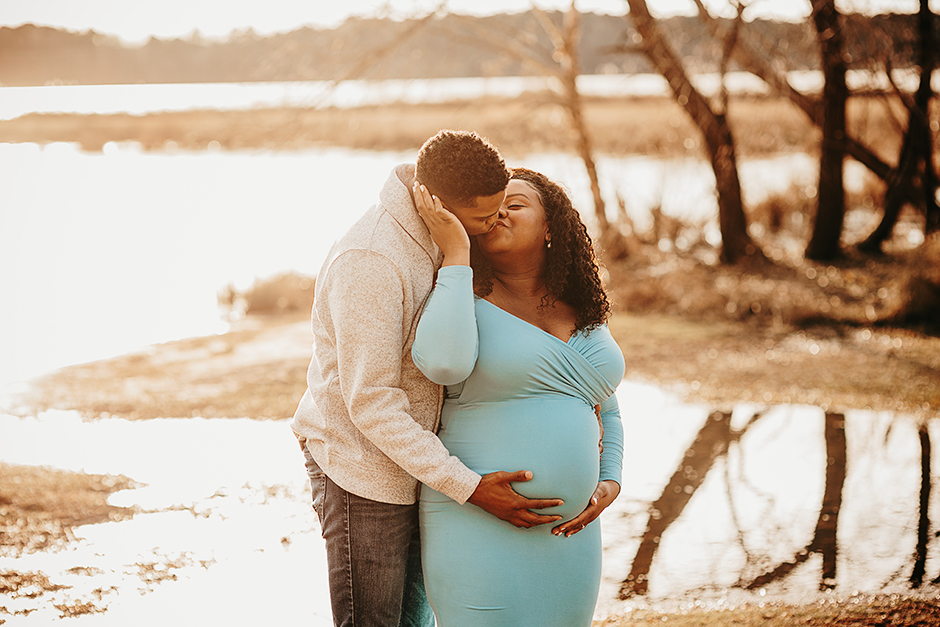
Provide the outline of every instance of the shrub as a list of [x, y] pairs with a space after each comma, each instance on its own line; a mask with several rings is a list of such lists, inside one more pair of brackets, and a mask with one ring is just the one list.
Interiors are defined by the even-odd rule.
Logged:
[[301, 311], [310, 311], [312, 306], [315, 282], [315, 278], [293, 273], [285, 273], [271, 277], [257, 280], [245, 292], [240, 292], [230, 285], [217, 295], [219, 303], [235, 312], [247, 314], [274, 314]]

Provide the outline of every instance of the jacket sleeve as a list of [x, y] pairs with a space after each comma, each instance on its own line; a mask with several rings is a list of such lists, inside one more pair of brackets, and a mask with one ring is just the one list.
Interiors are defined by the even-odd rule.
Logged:
[[318, 315], [327, 317], [333, 328], [338, 371], [342, 394], [351, 421], [364, 437], [407, 472], [430, 487], [462, 503], [470, 497], [480, 481], [480, 475], [466, 467], [457, 457], [451, 455], [433, 432], [424, 428], [410, 416], [408, 397], [402, 388], [403, 334], [403, 300], [406, 296], [404, 283], [397, 267], [382, 255], [366, 250], [350, 250], [334, 260], [327, 275], [327, 306]]
[[444, 385], [454, 385], [467, 379], [475, 366], [479, 349], [478, 332], [476, 324], [472, 283], [472, 269], [467, 266], [443, 266], [439, 271], [436, 285], [421, 315], [412, 349], [412, 358], [417, 367], [433, 382]]

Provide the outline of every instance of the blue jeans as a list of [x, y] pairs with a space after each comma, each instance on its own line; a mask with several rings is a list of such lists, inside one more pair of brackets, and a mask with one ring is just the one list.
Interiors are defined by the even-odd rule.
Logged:
[[307, 472], [310, 479], [313, 506], [321, 522], [322, 535], [326, 545], [331, 603], [335, 627], [434, 627], [434, 618], [425, 594], [421, 564], [417, 505], [397, 505], [378, 502], [349, 493], [330, 480], [315, 461], [301, 438]]

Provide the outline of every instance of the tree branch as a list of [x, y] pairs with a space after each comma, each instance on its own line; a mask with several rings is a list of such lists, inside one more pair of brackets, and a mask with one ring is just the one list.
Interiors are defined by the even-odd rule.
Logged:
[[[741, 37], [734, 51], [734, 58], [743, 69], [760, 78], [776, 92], [785, 96], [805, 113], [815, 125], [821, 127], [822, 121], [822, 111], [818, 101], [796, 90], [790, 85], [785, 73], [774, 68], [770, 61], [773, 55], [765, 50], [759, 50], [745, 37]], [[847, 154], [861, 163], [884, 181], [889, 176], [892, 168], [866, 146], [853, 137], [847, 136], [844, 141]], [[709, 32], [717, 39], [721, 39], [720, 29], [717, 20], [709, 14], [701, 0], [693, 0], [698, 8], [699, 14]]]

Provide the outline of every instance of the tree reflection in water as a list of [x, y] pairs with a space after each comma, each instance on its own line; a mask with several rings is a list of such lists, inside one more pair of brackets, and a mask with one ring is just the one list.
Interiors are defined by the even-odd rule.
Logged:
[[[649, 594], [650, 577], [655, 557], [667, 530], [677, 521], [709, 474], [722, 459], [731, 519], [746, 560], [734, 586], [747, 590], [760, 590], [775, 582], [782, 582], [813, 555], [821, 556], [818, 588], [822, 591], [834, 590], [838, 584], [839, 545], [839, 523], [849, 464], [849, 450], [846, 437], [846, 417], [843, 413], [824, 412], [825, 467], [823, 488], [815, 528], [807, 544], [787, 560], [774, 562], [770, 555], [774, 547], [766, 546], [764, 550], [748, 547], [746, 539], [755, 529], [746, 530], [739, 520], [728, 460], [729, 454], [749, 429], [760, 421], [764, 414], [759, 412], [752, 415], [741, 428], [732, 428], [732, 412], [714, 410], [704, 422], [659, 496], [649, 507], [647, 524], [633, 558], [629, 574], [620, 584], [619, 596], [622, 600]], [[922, 422], [918, 428], [920, 467], [920, 486], [917, 507], [917, 547], [901, 569], [910, 573], [908, 584], [911, 588], [921, 587], [926, 575], [930, 539], [931, 441], [927, 422]], [[767, 533], [775, 522], [768, 516], [757, 523]], [[790, 473], [796, 482], [794, 468], [780, 467], [782, 477]], [[886, 449], [893, 428], [889, 426], [883, 442]], [[768, 503], [774, 499], [771, 494], [760, 494]], [[742, 463], [740, 480], [747, 485]], [[812, 432], [804, 422], [797, 428]], [[857, 542], [857, 538], [845, 538], [842, 542]], [[932, 583], [940, 583], [939, 575]], [[904, 576], [899, 572], [893, 579]]]

